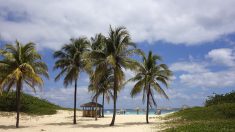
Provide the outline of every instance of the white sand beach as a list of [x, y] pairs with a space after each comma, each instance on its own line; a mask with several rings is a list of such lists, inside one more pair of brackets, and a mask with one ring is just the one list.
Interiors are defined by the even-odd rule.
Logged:
[[96, 121], [92, 118], [81, 117], [82, 112], [78, 111], [77, 124], [73, 126], [72, 121], [73, 111], [59, 110], [56, 115], [36, 116], [21, 115], [20, 120], [20, 128], [16, 129], [15, 126], [15, 113], [0, 112], [0, 131], [3, 132], [39, 132], [43, 131], [48, 132], [100, 132], [149, 132], [156, 131], [160, 130], [164, 128], [163, 122], [160, 118], [166, 115], [166, 114], [160, 116], [152, 115], [151, 114], [149, 118], [150, 124], [146, 124], [145, 119], [145, 115], [117, 115], [116, 118], [115, 126], [111, 127], [108, 125], [111, 121], [112, 117], [111, 115], [100, 118]]

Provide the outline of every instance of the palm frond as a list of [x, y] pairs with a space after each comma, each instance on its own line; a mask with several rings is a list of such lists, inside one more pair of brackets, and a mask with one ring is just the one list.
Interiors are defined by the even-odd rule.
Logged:
[[154, 82], [152, 82], [151, 85], [153, 86], [154, 90], [155, 90], [161, 95], [163, 95], [166, 99], [170, 99], [169, 98], [165, 92], [158, 83]]
[[47, 65], [41, 61], [41, 57], [39, 53], [37, 53], [35, 46], [35, 44], [31, 42], [24, 45], [17, 41], [15, 45], [11, 44], [6, 44], [4, 48], [0, 50], [0, 53], [3, 58], [0, 62], [0, 70], [4, 70], [5, 72], [4, 73], [0, 73], [0, 84], [1, 89], [6, 89], [6, 91], [8, 91], [20, 81], [24, 82], [27, 84], [31, 84], [31, 86], [41, 86], [43, 85], [43, 81], [41, 77], [41, 75], [49, 78]]
[[135, 96], [143, 90], [145, 86], [145, 80], [139, 80], [134, 86], [132, 90], [131, 89], [131, 93], [130, 93], [133, 98]]

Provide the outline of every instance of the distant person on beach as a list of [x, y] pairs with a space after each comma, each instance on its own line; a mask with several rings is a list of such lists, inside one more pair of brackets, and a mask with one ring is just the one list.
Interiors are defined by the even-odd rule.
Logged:
[[136, 109], [137, 113], [138, 116], [139, 114], [139, 109]]
[[155, 114], [157, 115], [161, 115], [161, 110], [159, 109], [157, 110], [156, 110]]

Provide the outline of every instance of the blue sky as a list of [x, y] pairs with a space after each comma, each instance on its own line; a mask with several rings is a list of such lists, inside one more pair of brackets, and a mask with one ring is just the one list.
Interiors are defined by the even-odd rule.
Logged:
[[[71, 37], [85, 36], [90, 37], [99, 32], [107, 34], [109, 25], [117, 26], [122, 25], [126, 27], [130, 32], [133, 41], [137, 43], [138, 47], [147, 53], [150, 50], [162, 56], [164, 61], [174, 72], [170, 87], [166, 91], [171, 100], [166, 100], [156, 93], [156, 97], [159, 107], [180, 107], [185, 104], [192, 106], [202, 106], [206, 98], [214, 93], [226, 93], [235, 90], [235, 11], [233, 5], [235, 5], [235, 0], [222, 1], [218, 0], [193, 0], [189, 2], [186, 0], [180, 0], [176, 2], [168, 0], [148, 0], [143, 2], [143, 0], [135, 0], [126, 2], [125, 0], [115, 1], [102, 0], [98, 2], [94, 0], [83, 1], [77, 0], [73, 0], [68, 3], [66, 0], [56, 1], [52, 0], [48, 1], [43, 0], [26, 2], [22, 0], [17, 1], [11, 0], [6, 1], [0, 0], [0, 47], [2, 48], [5, 44], [14, 42], [16, 39], [24, 43], [31, 41], [36, 42], [38, 51], [42, 54], [44, 61], [48, 64], [50, 76], [50, 80], [45, 79], [45, 83], [43, 91], [39, 91], [34, 95], [43, 98], [60, 105], [67, 107], [73, 107], [73, 85], [66, 88], [64, 88], [62, 81], [54, 82], [54, 77], [58, 71], [53, 71], [54, 60], [52, 56], [53, 52], [69, 41]], [[141, 94], [135, 98], [130, 98], [130, 90], [133, 86], [133, 83], [129, 83], [121, 92], [118, 99], [118, 108], [125, 108], [146, 107], [142, 103], [141, 98]], [[89, 82], [88, 76], [83, 72], [79, 77], [78, 105], [90, 101], [92, 95], [87, 92], [87, 86]], [[133, 72], [125, 69], [126, 79], [135, 76]], [[107, 108], [112, 108], [112, 102], [106, 104]], [[24, 88], [25, 91], [31, 93], [29, 88]]]

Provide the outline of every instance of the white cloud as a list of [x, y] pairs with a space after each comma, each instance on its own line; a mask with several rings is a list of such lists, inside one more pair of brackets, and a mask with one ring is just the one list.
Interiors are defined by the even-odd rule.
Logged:
[[209, 70], [206, 68], [206, 64], [202, 63], [204, 64], [200, 64], [195, 62], [177, 62], [173, 64], [170, 66], [170, 69], [173, 71], [182, 71], [190, 73], [199, 73], [206, 72]]
[[120, 25], [126, 26], [131, 33], [135, 42], [147, 41], [151, 42], [154, 41], [163, 40], [177, 44], [178, 43], [184, 43], [188, 45], [198, 44], [207, 41], [212, 41], [219, 38], [222, 35], [229, 34], [235, 32], [235, 12], [234, 8], [235, 2], [234, 0], [228, 0], [224, 1], [218, 0], [189, 0], [180, 0], [176, 1], [166, 0], [133, 0], [129, 1], [123, 0], [85, 0], [73, 0], [69, 1], [63, 0], [58, 1], [54, 0], [27, 1], [21, 0], [0, 0], [0, 35], [4, 40], [11, 41], [18, 39], [23, 42], [32, 41], [39, 43], [41, 47], [45, 47], [55, 49], [59, 48], [63, 44], [67, 42], [72, 37], [77, 37], [81, 35], [86, 35], [91, 36], [99, 32], [107, 33], [108, 27], [110, 24], [115, 26]]
[[219, 72], [209, 72], [201, 73], [187, 74], [183, 74], [179, 76], [181, 83], [182, 83], [188, 86], [196, 88], [196, 87], [211, 88], [223, 88], [230, 87], [235, 85], [235, 71], [223, 71]]
[[135, 75], [134, 71], [132, 71], [128, 69], [123, 69], [123, 71], [125, 74], [125, 79], [127, 80], [134, 77]]
[[[232, 49], [225, 48], [222, 48], [218, 49], [214, 49], [208, 52], [205, 56], [204, 60], [199, 61], [195, 62], [196, 61], [188, 62], [177, 62], [172, 64], [170, 68], [175, 72], [180, 71], [186, 72], [178, 76], [180, 83], [184, 85], [185, 86], [193, 87], [194, 88], [200, 87], [201, 88], [220, 88], [233, 87], [235, 84], [235, 71], [233, 67], [235, 64], [235, 57], [234, 53]], [[213, 70], [212, 66], [217, 66], [219, 65], [224, 65], [229, 66], [228, 69], [217, 70]]]
[[234, 66], [235, 64], [235, 54], [232, 49], [225, 48], [221, 48], [219, 49], [214, 49], [209, 52], [206, 56], [206, 57], [211, 59], [211, 60], [217, 64], [222, 64], [228, 66]]
[[179, 89], [175, 88], [176, 89], [167, 89], [166, 92], [168, 94], [169, 98], [174, 100], [175, 99], [185, 99], [183, 100], [198, 99], [205, 98], [205, 96], [198, 96], [204, 94], [199, 92], [195, 93], [188, 93], [184, 91], [181, 90], [183, 89]]

